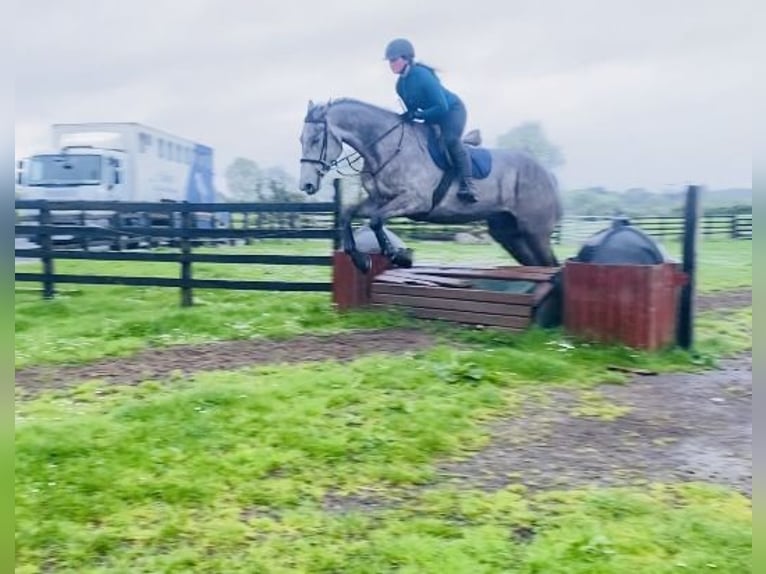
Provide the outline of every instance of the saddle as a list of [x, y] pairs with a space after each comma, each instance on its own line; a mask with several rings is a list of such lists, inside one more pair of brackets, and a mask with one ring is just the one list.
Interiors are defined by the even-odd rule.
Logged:
[[471, 130], [465, 134], [462, 141], [467, 145], [474, 146], [480, 146], [482, 142], [482, 139], [480, 131], [481, 130], [475, 129]]
[[[435, 208], [441, 201], [455, 178], [455, 173], [449, 158], [449, 155], [439, 136], [438, 127], [434, 127], [428, 130], [428, 149], [433, 162], [445, 172], [433, 193], [431, 209]], [[486, 148], [481, 147], [481, 135], [479, 129], [474, 129], [465, 134], [462, 141], [470, 159], [473, 179], [485, 179], [491, 171], [492, 163], [492, 156]]]
[[[472, 171], [472, 175], [474, 179], [483, 179], [487, 177], [491, 170], [492, 160], [490, 152], [485, 148], [481, 147], [481, 134], [477, 128], [466, 133], [462, 140], [467, 153], [471, 161]], [[446, 172], [452, 168], [447, 151], [443, 145], [437, 131], [438, 128], [428, 129], [428, 148], [431, 158], [438, 167]]]

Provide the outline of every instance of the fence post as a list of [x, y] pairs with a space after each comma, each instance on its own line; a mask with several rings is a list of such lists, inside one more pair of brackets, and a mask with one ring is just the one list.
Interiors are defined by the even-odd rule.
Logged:
[[[234, 212], [229, 212], [227, 220], [229, 232], [235, 229], [234, 219], [235, 221]], [[237, 246], [236, 240], [237, 242], [236, 237], [230, 236], [228, 240], [228, 246]]]
[[678, 320], [677, 342], [682, 348], [689, 349], [693, 346], [694, 323], [696, 255], [696, 246], [699, 229], [700, 212], [699, 203], [699, 186], [693, 185], [688, 187], [686, 199], [683, 244], [683, 255], [682, 268], [687, 277], [687, 282], [681, 287], [680, 304]]
[[[148, 212], [139, 212], [140, 225], [143, 227], [148, 228], [151, 226], [151, 220], [149, 216]], [[152, 239], [153, 239], [151, 235], [145, 236], [143, 240], [145, 244], [148, 249], [153, 249]]]
[[334, 191], [333, 196], [333, 201], [334, 205], [333, 212], [333, 227], [334, 231], [333, 240], [333, 252], [339, 250], [341, 245], [341, 227], [342, 195], [341, 178], [335, 178], [333, 181], [333, 187]]
[[[199, 229], [199, 214], [195, 211], [190, 213], [190, 221], [189, 227], [193, 229]], [[198, 246], [203, 246], [207, 245], [207, 244], [204, 238], [197, 238], [192, 240], [192, 244], [195, 240]]]
[[116, 238], [111, 247], [115, 250], [122, 251], [125, 247], [125, 241], [123, 236], [121, 232], [122, 226], [122, 219], [120, 211], [115, 211], [112, 215], [112, 226], [115, 230], [116, 234]]
[[[89, 242], [87, 234], [83, 232], [80, 243], [81, 243], [81, 247], [85, 252], [89, 251]], [[86, 227], [87, 222], [87, 218], [86, 211], [83, 209], [80, 213], [79, 218], [79, 222], [82, 227]]]
[[180, 259], [181, 265], [181, 271], [180, 275], [181, 285], [181, 306], [186, 307], [193, 305], [193, 297], [191, 283], [192, 273], [190, 257], [191, 253], [191, 243], [189, 235], [192, 225], [192, 216], [188, 202], [183, 202], [181, 209], [181, 226], [179, 230], [180, 236], [180, 247], [181, 255]]
[[731, 229], [730, 234], [731, 238], [736, 239], [738, 238], [738, 214], [732, 214], [730, 219], [730, 223]]
[[39, 243], [42, 250], [41, 261], [42, 265], [43, 299], [53, 299], [55, 295], [54, 276], [54, 271], [53, 244], [51, 230], [42, 228], [51, 225], [51, 214], [47, 201], [43, 200], [39, 212], [39, 224], [40, 228], [39, 235]]
[[[243, 229], [245, 230], [249, 229], [249, 220], [250, 212], [243, 212]], [[252, 240], [249, 235], [245, 234], [244, 241], [244, 245], [248, 246], [252, 244]]]

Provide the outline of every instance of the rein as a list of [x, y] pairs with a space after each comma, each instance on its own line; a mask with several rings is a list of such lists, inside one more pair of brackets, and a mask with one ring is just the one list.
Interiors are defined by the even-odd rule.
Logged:
[[[344, 162], [357, 174], [361, 174], [364, 170], [357, 169], [354, 165], [358, 160], [362, 158], [362, 154], [358, 151], [354, 151], [330, 162], [327, 161], [328, 133], [327, 120], [310, 120], [306, 119], [304, 123], [309, 123], [322, 124], [324, 128], [323, 135], [322, 147], [318, 158], [301, 158], [299, 162], [304, 163], [318, 164], [321, 165], [324, 173]], [[396, 148], [389, 158], [379, 166], [375, 171], [368, 172], [373, 178], [383, 169], [401, 152], [404, 135], [404, 127], [405, 121], [403, 120], [394, 125], [372, 141], [364, 146], [366, 149], [372, 147], [394, 131], [397, 127], [401, 127], [399, 141]], [[339, 171], [343, 175], [348, 175], [343, 173]]]

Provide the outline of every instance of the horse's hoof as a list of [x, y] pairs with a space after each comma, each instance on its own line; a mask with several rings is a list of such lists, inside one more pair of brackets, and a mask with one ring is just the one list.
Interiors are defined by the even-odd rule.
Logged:
[[361, 273], [366, 274], [370, 272], [372, 265], [371, 256], [357, 252], [356, 252], [351, 255], [352, 261], [354, 265]]
[[394, 266], [404, 268], [411, 268], [413, 263], [411, 252], [409, 249], [399, 249], [390, 259]]

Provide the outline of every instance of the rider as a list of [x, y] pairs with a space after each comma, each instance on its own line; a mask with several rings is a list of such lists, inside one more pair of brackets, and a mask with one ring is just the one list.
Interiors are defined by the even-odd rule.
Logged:
[[470, 161], [461, 139], [466, 124], [467, 114], [464, 104], [457, 95], [443, 87], [433, 68], [414, 61], [414, 48], [410, 41], [399, 37], [391, 41], [386, 47], [385, 56], [393, 72], [399, 75], [396, 84], [396, 91], [405, 104], [406, 110], [401, 116], [407, 122], [418, 118], [426, 123], [439, 125], [442, 139], [458, 176], [460, 187], [457, 196], [463, 201], [470, 203], [477, 202]]

